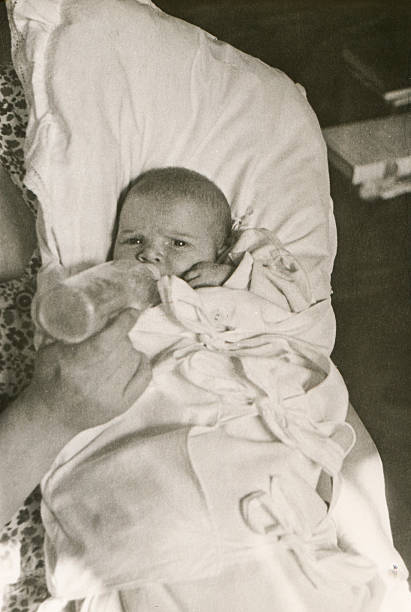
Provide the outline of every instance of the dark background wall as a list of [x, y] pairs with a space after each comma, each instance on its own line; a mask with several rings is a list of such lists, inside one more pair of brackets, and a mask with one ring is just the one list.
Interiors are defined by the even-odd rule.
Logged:
[[[384, 23], [388, 38], [395, 39], [405, 27], [410, 32], [411, 9], [408, 2], [398, 0], [394, 3], [384, 0], [199, 0], [193, 2], [186, 0], [158, 0], [157, 5], [167, 12], [200, 26], [216, 36], [284, 71], [292, 78], [305, 86], [311, 103], [315, 109], [323, 126], [363, 118], [364, 110], [358, 107], [359, 96], [352, 90], [347, 100], [344, 64], [341, 59], [341, 49], [348, 41], [367, 36]], [[361, 103], [367, 105], [368, 116], [380, 114], [382, 109], [377, 100], [362, 99]], [[387, 62], [386, 58], [380, 57], [378, 62]]]
[[[384, 462], [392, 524], [396, 544], [411, 567], [411, 443], [411, 375], [409, 263], [410, 259], [409, 196], [402, 196], [389, 201], [363, 202], [344, 178], [332, 169], [331, 184], [338, 230], [339, 246], [333, 277], [334, 296], [333, 301], [337, 319], [337, 341], [333, 357], [345, 378], [353, 403], [377, 444]], [[378, 97], [366, 90], [348, 74], [341, 53], [343, 47], [352, 40], [367, 40], [377, 28], [384, 27], [389, 41], [394, 41], [406, 31], [411, 42], [411, 9], [408, 2], [375, 0], [194, 0], [160, 0], [156, 3], [165, 11], [202, 27], [218, 37], [280, 69], [305, 86], [308, 97], [323, 127], [387, 114], [389, 110]], [[4, 4], [0, 2], [0, 61], [9, 59], [9, 43]], [[376, 56], [376, 66], [388, 63], [383, 53]]]

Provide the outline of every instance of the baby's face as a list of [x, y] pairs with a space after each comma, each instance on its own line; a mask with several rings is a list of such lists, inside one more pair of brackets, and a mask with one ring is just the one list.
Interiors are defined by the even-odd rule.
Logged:
[[114, 248], [114, 259], [130, 259], [142, 262], [155, 264], [162, 275], [172, 275], [181, 276], [195, 264], [204, 261], [216, 261], [220, 250], [215, 239], [215, 225], [218, 221], [200, 207], [189, 200], [181, 200], [169, 201], [165, 205], [155, 197], [131, 192], [124, 203], [120, 217], [118, 232]]

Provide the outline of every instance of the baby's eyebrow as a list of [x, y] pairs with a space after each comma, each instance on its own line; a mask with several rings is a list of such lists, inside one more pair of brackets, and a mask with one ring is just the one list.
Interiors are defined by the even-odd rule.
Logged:
[[187, 233], [183, 233], [178, 230], [174, 231], [172, 230], [168, 232], [168, 236], [166, 237], [177, 239], [175, 238], [182, 239], [187, 239], [191, 240], [196, 238], [196, 236], [192, 234]]
[[137, 229], [122, 229], [120, 232], [120, 234], [125, 235], [138, 233], [140, 231]]

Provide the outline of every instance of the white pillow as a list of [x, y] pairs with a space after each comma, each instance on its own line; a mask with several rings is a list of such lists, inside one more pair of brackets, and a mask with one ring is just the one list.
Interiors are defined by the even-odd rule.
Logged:
[[310, 276], [316, 300], [330, 297], [329, 279], [335, 247], [335, 234], [330, 204], [326, 152], [318, 123], [301, 90], [284, 74], [218, 40], [202, 30], [165, 14], [150, 3], [133, 0], [20, 0], [9, 8], [13, 31], [15, 65], [23, 81], [30, 106], [30, 115], [26, 151], [27, 173], [26, 182], [39, 198], [43, 216], [39, 223], [43, 261], [50, 266], [61, 264], [71, 271], [105, 260], [109, 251], [118, 198], [131, 179], [150, 167], [177, 165], [197, 170], [216, 182], [231, 202], [234, 217], [240, 217], [248, 211], [247, 225], [271, 228], [290, 251], [302, 261]]

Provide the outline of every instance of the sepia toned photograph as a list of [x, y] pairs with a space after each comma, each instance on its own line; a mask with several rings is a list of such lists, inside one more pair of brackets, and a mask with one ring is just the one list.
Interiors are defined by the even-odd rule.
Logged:
[[0, 0], [0, 612], [411, 612], [411, 398], [411, 7], [406, 1], [373, 0]]

